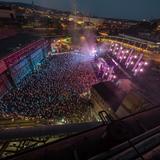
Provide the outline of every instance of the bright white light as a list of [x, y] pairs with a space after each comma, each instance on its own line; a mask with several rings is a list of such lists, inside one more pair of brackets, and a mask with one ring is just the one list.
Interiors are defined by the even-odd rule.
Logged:
[[62, 118], [61, 122], [64, 123], [66, 121]]
[[125, 56], [122, 58], [126, 59], [128, 57]]
[[113, 78], [116, 79], [117, 78], [114, 74]]
[[100, 70], [101, 64], [98, 63], [97, 65]]
[[132, 65], [135, 63], [132, 61], [131, 64]]
[[136, 60], [137, 56], [137, 55], [135, 55], [134, 57]]
[[129, 53], [129, 50], [127, 50], [126, 53]]
[[124, 47], [120, 47], [121, 51], [123, 48]]
[[141, 68], [140, 71], [141, 72], [145, 71]]
[[93, 49], [92, 52], [94, 55], [96, 53], [96, 49]]
[[135, 73], [136, 72], [139, 70], [135, 69]]
[[144, 65], [148, 65], [148, 62], [145, 62]]

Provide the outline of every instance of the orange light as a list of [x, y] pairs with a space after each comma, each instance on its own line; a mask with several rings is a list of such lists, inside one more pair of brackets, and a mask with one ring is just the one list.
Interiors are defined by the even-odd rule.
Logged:
[[81, 41], [85, 41], [86, 39], [86, 37], [85, 36], [81, 36], [80, 39]]

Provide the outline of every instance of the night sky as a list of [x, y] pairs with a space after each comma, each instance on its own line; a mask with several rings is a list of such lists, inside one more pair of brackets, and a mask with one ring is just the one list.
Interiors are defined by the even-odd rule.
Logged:
[[[160, 0], [77, 0], [77, 8], [82, 12], [86, 14], [88, 14], [96, 16], [112, 18], [132, 19], [138, 20], [147, 19], [147, 20], [151, 19], [160, 18]], [[72, 0], [34, 0], [35, 4], [39, 5], [56, 9], [65, 10], [72, 10], [74, 5], [73, 6]], [[30, 3], [33, 1], [31, 0], [17, 0], [15, 1], [17, 2], [21, 2]], [[16, 0], [14, 0], [6, 0], [4, 1], [8, 1], [12, 2]]]

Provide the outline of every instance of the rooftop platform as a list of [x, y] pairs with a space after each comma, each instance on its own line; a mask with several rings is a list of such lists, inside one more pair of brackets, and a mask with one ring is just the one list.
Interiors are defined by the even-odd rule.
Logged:
[[99, 83], [95, 85], [93, 85], [93, 89], [96, 90], [96, 91], [102, 98], [105, 102], [109, 104], [114, 111], [116, 111], [120, 105], [126, 94], [126, 93], [121, 90], [115, 86], [112, 82], [104, 82], [106, 83], [100, 82], [102, 83]]

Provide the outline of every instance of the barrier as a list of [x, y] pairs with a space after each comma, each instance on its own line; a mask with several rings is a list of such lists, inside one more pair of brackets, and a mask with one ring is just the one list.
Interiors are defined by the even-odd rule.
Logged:
[[7, 67], [4, 61], [2, 59], [0, 62], [0, 74], [7, 70]]

